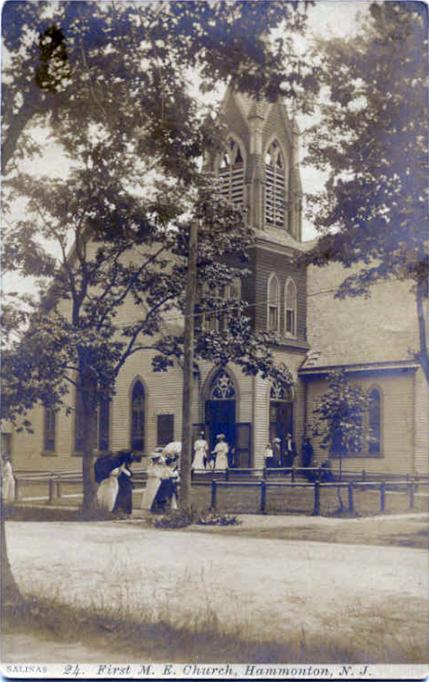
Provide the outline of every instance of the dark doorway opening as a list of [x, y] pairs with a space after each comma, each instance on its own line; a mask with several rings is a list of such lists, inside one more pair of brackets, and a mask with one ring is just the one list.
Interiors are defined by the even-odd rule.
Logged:
[[210, 449], [211, 451], [215, 446], [217, 441], [216, 436], [223, 433], [231, 451], [235, 449], [236, 435], [236, 415], [235, 400], [215, 400], [207, 400], [205, 404], [205, 418], [207, 435]]
[[293, 404], [289, 402], [270, 400], [270, 414], [269, 435], [269, 439], [272, 444], [274, 438], [280, 438], [283, 447], [285, 445], [287, 432], [293, 434]]

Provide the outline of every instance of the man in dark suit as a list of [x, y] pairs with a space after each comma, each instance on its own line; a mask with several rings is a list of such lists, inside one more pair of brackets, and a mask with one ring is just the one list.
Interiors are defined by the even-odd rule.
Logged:
[[295, 458], [297, 454], [296, 451], [296, 445], [292, 437], [292, 433], [288, 433], [286, 437], [285, 450], [285, 457], [284, 459], [285, 463], [285, 467], [292, 467], [294, 463]]

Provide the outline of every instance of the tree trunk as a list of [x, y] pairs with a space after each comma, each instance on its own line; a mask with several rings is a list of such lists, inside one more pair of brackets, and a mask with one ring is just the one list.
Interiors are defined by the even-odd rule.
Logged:
[[427, 320], [424, 308], [424, 301], [426, 297], [426, 282], [422, 280], [417, 282], [416, 295], [416, 299], [418, 322], [420, 347], [419, 352], [419, 358], [426, 380], [429, 386], [429, 361], [427, 341]]
[[189, 511], [191, 507], [191, 475], [192, 453], [192, 394], [194, 354], [194, 316], [196, 293], [197, 238], [198, 228], [197, 222], [193, 221], [190, 228], [189, 251], [186, 293], [184, 341], [183, 393], [182, 398], [182, 447], [180, 465], [180, 498], [179, 503], [182, 510]]
[[81, 416], [82, 420], [83, 452], [82, 465], [83, 495], [82, 510], [91, 513], [95, 511], [97, 507], [97, 486], [95, 481], [94, 462], [95, 461], [94, 452], [96, 441], [97, 409], [95, 390], [91, 386], [85, 385], [82, 391], [82, 412]]
[[23, 599], [13, 575], [8, 555], [6, 536], [6, 530], [4, 518], [4, 514], [2, 488], [2, 482], [0, 482], [0, 504], [1, 520], [0, 524], [1, 542], [1, 580], [0, 587], [1, 611], [3, 615], [10, 609], [17, 608], [19, 604]]

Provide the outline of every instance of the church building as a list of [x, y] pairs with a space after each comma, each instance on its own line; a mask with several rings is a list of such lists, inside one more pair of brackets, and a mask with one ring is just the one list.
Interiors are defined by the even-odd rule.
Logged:
[[[244, 207], [257, 236], [249, 252], [251, 274], [224, 293], [226, 297], [239, 296], [247, 303], [253, 329], [273, 334], [272, 351], [277, 365], [285, 365], [293, 375], [295, 385], [287, 391], [259, 377], [244, 376], [233, 364], [220, 370], [202, 361], [194, 378], [192, 410], [195, 434], [204, 428], [213, 447], [217, 433], [223, 433], [234, 452], [236, 467], [262, 467], [265, 446], [277, 436], [284, 444], [287, 433], [292, 433], [299, 452], [317, 400], [328, 389], [326, 379], [330, 370], [343, 367], [351, 380], [368, 391], [370, 408], [366, 419], [375, 437], [364, 441], [361, 452], [352, 452], [343, 466], [348, 469], [401, 474], [427, 473], [428, 402], [426, 381], [415, 355], [418, 351], [418, 332], [414, 298], [407, 283], [394, 282], [375, 285], [370, 298], [338, 300], [333, 295], [348, 272], [336, 263], [322, 268], [297, 266], [297, 257], [315, 243], [302, 240], [302, 191], [299, 154], [299, 129], [282, 104], [256, 101], [228, 90], [223, 103], [223, 114], [229, 130], [224, 155], [210, 162], [221, 180], [223, 195]], [[161, 374], [153, 372], [149, 351], [131, 356], [121, 370], [113, 399], [99, 408], [99, 452], [130, 447], [148, 454], [156, 447], [181, 438], [182, 370], [176, 366]], [[79, 470], [82, 447], [78, 399], [70, 393], [71, 416], [37, 406], [30, 416], [35, 434], [3, 433], [3, 445], [11, 454], [15, 469]], [[314, 441], [317, 462], [322, 462], [328, 455]], [[125, 301], [119, 316], [126, 321], [133, 310]], [[210, 328], [221, 323], [214, 317], [202, 321]]]

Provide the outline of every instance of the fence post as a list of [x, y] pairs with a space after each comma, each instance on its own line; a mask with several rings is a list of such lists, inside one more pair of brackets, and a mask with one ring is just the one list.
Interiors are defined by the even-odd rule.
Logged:
[[62, 495], [62, 489], [60, 476], [58, 476], [56, 484], [57, 490], [57, 498], [60, 499], [61, 499]]
[[384, 481], [383, 480], [380, 484], [380, 510], [381, 512], [385, 511], [385, 487], [386, 485]]
[[295, 481], [295, 468], [292, 464], [291, 471], [291, 482], [294, 483]]
[[413, 509], [414, 507], [415, 500], [414, 499], [414, 480], [413, 482], [412, 480], [408, 482], [408, 486], [409, 504], [409, 509]]
[[348, 483], [348, 509], [349, 513], [353, 513], [354, 511], [353, 489], [353, 483], [352, 481]]
[[211, 507], [214, 511], [216, 509], [217, 499], [217, 481], [214, 479], [212, 479], [211, 484]]
[[362, 470], [361, 474], [362, 480], [363, 483], [366, 479], [366, 470]]
[[15, 491], [14, 498], [15, 502], [19, 501], [21, 497], [20, 483], [19, 478], [15, 477]]
[[265, 481], [267, 477], [267, 470], [265, 466], [264, 467], [262, 471], [262, 479]]
[[320, 515], [320, 483], [321, 482], [317, 481], [314, 484], [314, 507], [312, 516], [313, 515]]
[[229, 481], [229, 469], [227, 468], [226, 467], [224, 475], [224, 479], [225, 481]]
[[49, 504], [51, 504], [54, 502], [55, 496], [55, 482], [54, 478], [50, 477], [49, 480]]
[[265, 513], [266, 507], [266, 485], [264, 480], [260, 480], [260, 512]]

